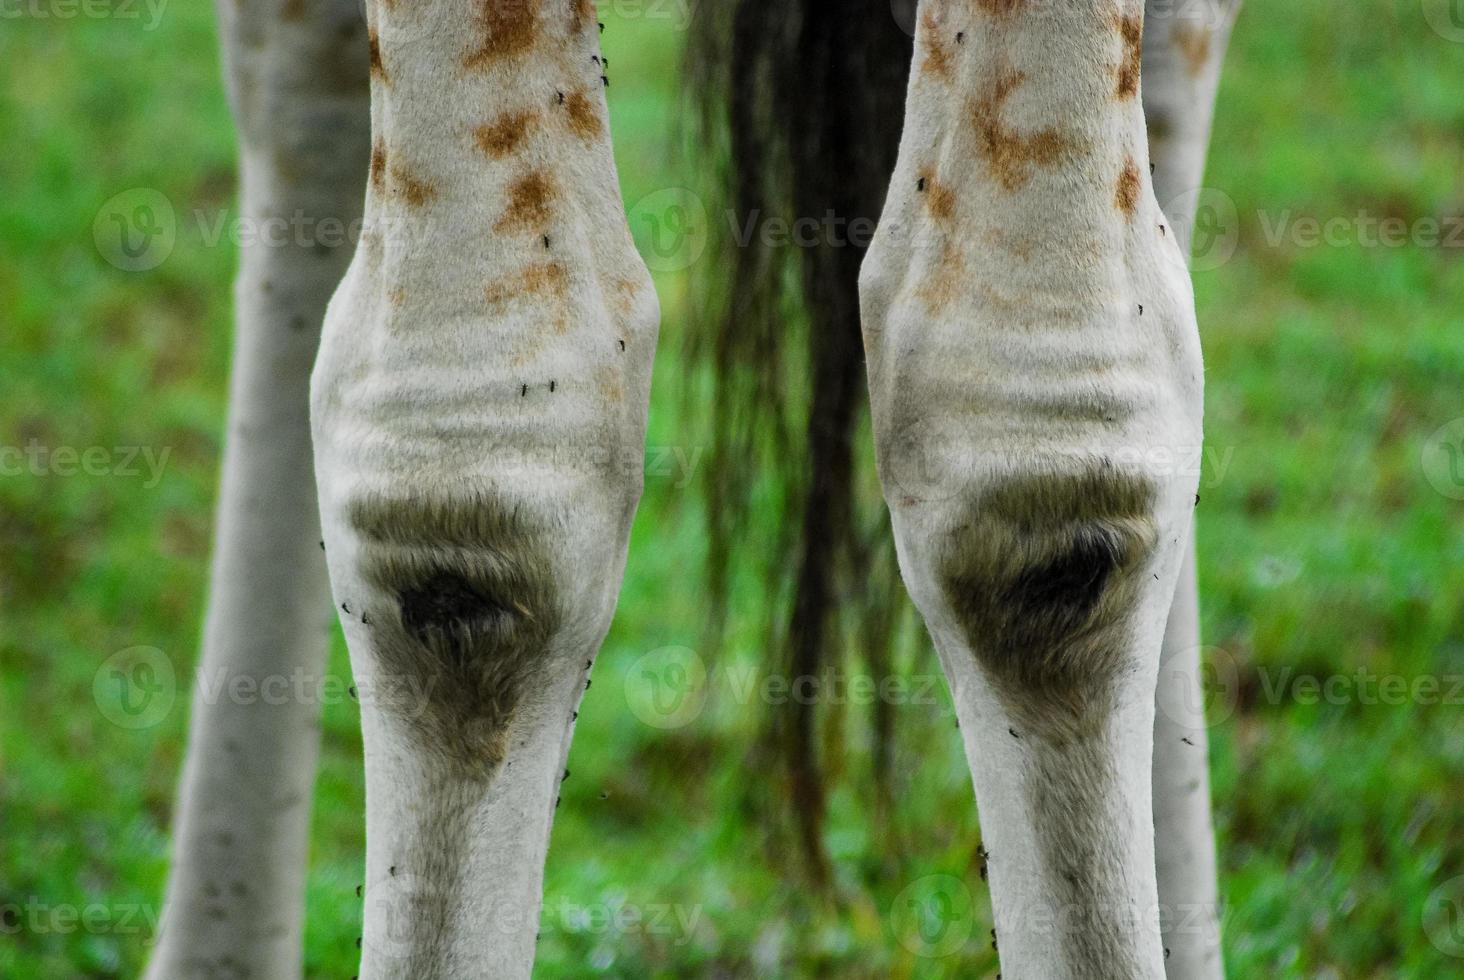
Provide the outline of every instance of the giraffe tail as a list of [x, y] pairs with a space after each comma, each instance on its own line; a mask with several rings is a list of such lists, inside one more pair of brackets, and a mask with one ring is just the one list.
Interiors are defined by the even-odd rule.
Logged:
[[[695, 145], [729, 221], [713, 222], [713, 254], [693, 269], [700, 308], [688, 332], [688, 354], [697, 378], [712, 374], [712, 450], [705, 486], [710, 527], [709, 564], [715, 638], [720, 641], [735, 569], [747, 567], [761, 576], [772, 674], [791, 679], [825, 677], [851, 629], [860, 634], [871, 674], [886, 670], [899, 585], [883, 506], [855, 494], [867, 454], [855, 453], [854, 436], [867, 405], [857, 286], [859, 270], [894, 167], [912, 47], [914, 0], [858, 0], [834, 5], [818, 0], [729, 0], [697, 5], [685, 66], [689, 88], [699, 109]], [[823, 882], [828, 871], [820, 838], [826, 791], [819, 728], [821, 698], [793, 697], [771, 708], [759, 749], [783, 774], [770, 807], [790, 817], [814, 883]], [[875, 703], [875, 785], [887, 760], [892, 706]], [[770, 547], [754, 560], [734, 552], [733, 542], [764, 541], [769, 525], [776, 527]]]

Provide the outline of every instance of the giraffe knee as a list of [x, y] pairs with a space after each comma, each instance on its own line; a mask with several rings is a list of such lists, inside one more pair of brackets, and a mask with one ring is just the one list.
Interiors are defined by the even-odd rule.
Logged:
[[506, 755], [506, 731], [523, 699], [544, 668], [549, 646], [563, 619], [544, 529], [518, 511], [489, 498], [454, 498], [429, 502], [372, 497], [354, 500], [346, 516], [360, 543], [359, 568], [373, 598], [356, 612], [368, 632], [376, 668], [389, 686], [412, 697], [386, 699], [381, 704], [423, 748], [475, 770], [491, 771]]
[[1006, 702], [1043, 707], [1057, 701], [1090, 706], [1129, 664], [1129, 630], [1147, 568], [1157, 545], [1156, 486], [1145, 478], [1104, 470], [1073, 476], [1046, 475], [1009, 480], [975, 499], [944, 543], [937, 578], [967, 645]]

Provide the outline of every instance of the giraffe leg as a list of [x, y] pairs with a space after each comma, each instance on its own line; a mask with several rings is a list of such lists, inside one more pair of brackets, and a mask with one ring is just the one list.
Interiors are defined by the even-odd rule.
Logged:
[[[1180, 980], [1214, 980], [1224, 975], [1220, 944], [1215, 848], [1210, 806], [1207, 736], [1202, 699], [1199, 612], [1193, 533], [1166, 626], [1155, 723], [1153, 786], [1159, 898], [1163, 916], [1167, 976]], [[1143, 46], [1144, 101], [1156, 195], [1172, 223], [1182, 252], [1188, 252], [1209, 141], [1214, 102], [1238, 0], [1213, 0], [1177, 6], [1160, 0], [1150, 0]]]
[[1029, 4], [1021, 0], [922, 0], [902, 147], [884, 214], [860, 278], [877, 454], [905, 582], [934, 639], [953, 691], [980, 809], [1003, 973], [1010, 980], [1163, 978], [1151, 798], [1152, 740], [1161, 640], [1189, 532], [1196, 478], [1176, 462], [1200, 443], [1201, 367], [1193, 304], [1185, 263], [1151, 188], [1140, 91], [1141, 0]]
[[643, 441], [659, 309], [649, 276], [630, 239], [611, 150], [595, 7], [585, 0], [439, 0], [429, 5], [380, 0], [371, 5], [373, 154], [362, 243], [328, 312], [312, 388], [316, 465], [331, 581], [361, 693], [367, 783], [367, 849], [362, 978], [528, 977], [533, 959], [549, 831], [578, 706], [616, 603], [632, 517], [641, 492]]
[[[295, 681], [324, 673], [328, 594], [311, 460], [308, 385], [325, 307], [352, 254], [346, 230], [360, 216], [369, 148], [366, 26], [354, 0], [246, 0], [219, 4], [230, 94], [241, 139], [241, 218], [261, 234], [245, 243], [237, 284], [233, 377], [210, 598], [185, 768], [179, 790], [165, 925], [146, 975], [161, 979], [219, 976], [299, 977], [308, 827], [318, 742], [318, 700]], [[265, 697], [270, 690], [301, 691], [301, 696]], [[230, 696], [241, 689], [260, 696]]]

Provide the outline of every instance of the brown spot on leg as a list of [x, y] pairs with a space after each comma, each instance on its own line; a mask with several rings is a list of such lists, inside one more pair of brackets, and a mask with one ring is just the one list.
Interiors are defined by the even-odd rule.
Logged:
[[941, 313], [955, 298], [964, 278], [965, 262], [963, 252], [955, 245], [947, 241], [942, 243], [940, 257], [935, 268], [931, 270], [917, 291], [917, 295], [925, 304], [932, 316]]
[[988, 233], [986, 237], [994, 245], [1025, 261], [1031, 261], [1034, 248], [1038, 241], [1034, 236], [1017, 234], [1007, 229], [997, 228]]
[[383, 64], [378, 34], [373, 28], [368, 33], [368, 43], [370, 74], [384, 84], [388, 83], [389, 79]]
[[484, 36], [477, 47], [466, 59], [467, 67], [477, 69], [505, 59], [521, 55], [532, 48], [538, 37], [539, 12], [542, 0], [478, 0], [478, 21]]
[[609, 365], [597, 370], [595, 375], [597, 386], [602, 397], [610, 404], [618, 404], [624, 401], [625, 393], [625, 387], [622, 373]]
[[393, 193], [403, 199], [410, 207], [419, 207], [436, 198], [437, 190], [432, 185], [417, 178], [400, 164], [391, 166], [390, 171]]
[[594, 0], [574, 0], [574, 25], [576, 31], [582, 31], [597, 22], [597, 14]]
[[568, 95], [564, 104], [570, 127], [583, 141], [589, 142], [601, 136], [604, 128], [595, 104], [584, 91], [577, 91]]
[[556, 186], [547, 174], [536, 171], [520, 177], [511, 184], [508, 190], [508, 206], [493, 228], [500, 233], [540, 230], [550, 222], [552, 215], [552, 204], [559, 194]]
[[613, 284], [613, 300], [615, 307], [622, 316], [629, 316], [634, 312], [636, 301], [642, 288], [641, 284], [632, 278], [620, 277]]
[[978, 137], [977, 152], [987, 164], [996, 180], [1009, 192], [1021, 189], [1031, 180], [1033, 166], [1052, 167], [1066, 154], [1073, 150], [1073, 142], [1055, 128], [1048, 128], [1029, 135], [1020, 134], [1006, 125], [1001, 118], [1003, 107], [1013, 91], [1026, 80], [1022, 72], [1008, 71], [998, 76], [990, 94], [976, 101], [972, 107], [972, 114]]
[[1192, 78], [1198, 78], [1204, 71], [1209, 59], [1211, 47], [1211, 30], [1202, 24], [1192, 25], [1176, 22], [1171, 32], [1171, 40], [1185, 57], [1188, 71]]
[[374, 142], [370, 164], [370, 181], [373, 188], [379, 193], [383, 193], [385, 189], [385, 180], [387, 169], [387, 151], [383, 140], [379, 138]]
[[[547, 312], [552, 315], [552, 327], [554, 334], [562, 336], [568, 332], [570, 322], [568, 297], [570, 282], [568, 268], [556, 260], [530, 265], [517, 274], [491, 283], [486, 290], [486, 298], [492, 312], [500, 313], [515, 299], [531, 297], [541, 301], [535, 305], [535, 314]], [[538, 332], [534, 332], [527, 338], [528, 346], [517, 347], [513, 361], [516, 366], [523, 366], [531, 361], [542, 349]]]
[[942, 182], [936, 174], [934, 167], [925, 167], [920, 172], [919, 179], [926, 208], [932, 217], [938, 221], [946, 221], [954, 215], [956, 202], [955, 192], [950, 186]]
[[951, 52], [946, 40], [942, 35], [942, 28], [932, 10], [927, 8], [922, 17], [922, 29], [926, 44], [925, 58], [922, 64], [922, 71], [947, 81], [951, 75]]
[[284, 0], [281, 9], [280, 19], [287, 22], [297, 22], [304, 19], [306, 12], [305, 0]]
[[503, 114], [492, 122], [477, 127], [474, 132], [475, 141], [479, 149], [490, 157], [497, 159], [516, 152], [538, 121], [538, 114], [530, 111], [516, 111]]
[[1142, 59], [1143, 14], [1123, 15], [1115, 24], [1121, 37], [1124, 49], [1117, 73], [1117, 96], [1121, 99], [1131, 98], [1137, 95], [1140, 82]]
[[567, 295], [569, 280], [567, 268], [560, 262], [545, 262], [531, 265], [515, 275], [495, 282], [489, 285], [486, 292], [488, 302], [491, 306], [502, 307], [514, 299], [526, 295], [532, 296], [561, 298]]
[[1137, 210], [1141, 188], [1141, 176], [1138, 166], [1130, 155], [1126, 160], [1117, 182], [1115, 201], [1117, 207], [1126, 216], [1131, 218]]

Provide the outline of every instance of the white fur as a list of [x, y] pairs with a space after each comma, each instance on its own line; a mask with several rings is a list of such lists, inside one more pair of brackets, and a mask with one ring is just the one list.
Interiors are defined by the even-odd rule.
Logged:
[[[1053, 980], [1107, 976], [1103, 964], [1084, 962], [1051, 916], [1065, 889], [1038, 842], [1078, 818], [1100, 827], [1097, 847], [1124, 887], [1092, 896], [1090, 910], [1121, 932], [1143, 977], [1165, 975], [1157, 912], [1150, 772], [1155, 686], [1161, 638], [1189, 530], [1195, 480], [1156, 464], [1156, 452], [1199, 446], [1202, 373], [1191, 293], [1182, 255], [1151, 190], [1143, 115], [1137, 98], [1115, 98], [1115, 79], [1126, 52], [1114, 18], [1139, 13], [1137, 4], [1096, 0], [1024, 5], [1004, 14], [973, 4], [925, 0], [899, 161], [861, 284], [876, 440], [904, 578], [931, 631], [952, 685], [975, 782], [990, 870], [1003, 975], [1011, 980]], [[1095, 745], [1043, 750], [1114, 777], [1085, 814], [1037, 812], [1030, 802], [1037, 744], [984, 675], [944, 596], [936, 556], [964, 507], [1007, 479], [1097, 468], [1105, 458], [1154, 478], [1162, 491], [1153, 515], [1160, 543], [1132, 613], [1132, 669], [1117, 682], [1112, 710]], [[1029, 167], [1018, 188], [1005, 185], [973, 140], [970, 105], [990, 95], [995, 79], [1012, 71], [1025, 76], [1001, 106], [1002, 127], [1016, 134], [1061, 133], [1069, 148], [1050, 162]], [[1126, 215], [1115, 204], [1119, 176], [1130, 158], [1140, 177], [1135, 213]], [[950, 249], [960, 252], [958, 287], [942, 304], [929, 301], [931, 283], [948, 278]], [[930, 211], [931, 179], [954, 196], [954, 214], [943, 222]], [[949, 53], [949, 78], [925, 69], [925, 55], [936, 44]], [[1086, 409], [1097, 401], [1127, 410], [1112, 423]], [[1068, 774], [1076, 786], [1102, 774], [1074, 769]], [[1031, 413], [1040, 403], [1070, 406], [1062, 412]]]

